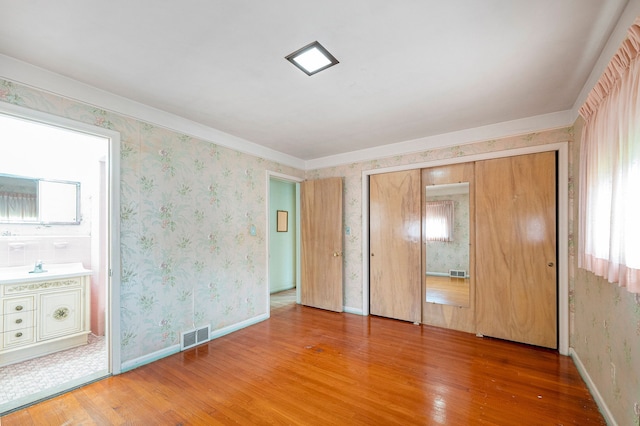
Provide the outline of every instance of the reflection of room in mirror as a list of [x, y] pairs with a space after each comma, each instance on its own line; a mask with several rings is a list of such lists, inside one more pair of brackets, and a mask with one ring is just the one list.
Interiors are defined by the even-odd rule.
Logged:
[[80, 215], [80, 183], [73, 181], [61, 181], [0, 174], [0, 223], [20, 224], [24, 223], [59, 224], [78, 224]]
[[[426, 186], [426, 205], [434, 208], [425, 208], [426, 264], [426, 302], [435, 303], [466, 307], [470, 306], [469, 268], [470, 210], [469, 205], [469, 182], [452, 184]], [[440, 206], [453, 205], [452, 219], [450, 210]]]
[[427, 293], [426, 302], [466, 307], [469, 306], [469, 278], [460, 278], [433, 276], [426, 276]]

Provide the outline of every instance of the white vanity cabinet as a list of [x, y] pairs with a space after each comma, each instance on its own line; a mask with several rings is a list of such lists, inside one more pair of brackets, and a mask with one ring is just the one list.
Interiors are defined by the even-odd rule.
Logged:
[[58, 351], [86, 344], [90, 330], [90, 271], [84, 270], [87, 274], [64, 277], [52, 275], [48, 279], [44, 276], [37, 277], [38, 281], [4, 283], [0, 285], [0, 331], [2, 335], [0, 342], [0, 366], [22, 361]]

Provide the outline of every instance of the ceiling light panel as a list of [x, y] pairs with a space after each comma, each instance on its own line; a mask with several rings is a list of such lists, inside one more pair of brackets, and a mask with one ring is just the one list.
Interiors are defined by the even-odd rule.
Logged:
[[316, 41], [313, 42], [284, 57], [308, 75], [310, 76], [316, 73], [339, 63], [340, 62], [320, 44]]

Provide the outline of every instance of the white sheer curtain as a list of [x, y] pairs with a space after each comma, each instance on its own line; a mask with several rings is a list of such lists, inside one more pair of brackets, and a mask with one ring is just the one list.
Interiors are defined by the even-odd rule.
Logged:
[[581, 144], [580, 173], [579, 266], [622, 286], [626, 286], [628, 291], [640, 294], [640, 57], [640, 19], [636, 19], [625, 41], [592, 91], [580, 111], [585, 121]]
[[454, 202], [451, 200], [444, 200], [442, 201], [430, 201], [426, 202], [425, 215], [425, 231], [426, 239], [432, 241], [437, 241], [448, 242], [453, 241], [454, 215]]
[[11, 221], [16, 220], [29, 220], [34, 221], [37, 217], [37, 202], [36, 195], [6, 192], [0, 192], [0, 219]]

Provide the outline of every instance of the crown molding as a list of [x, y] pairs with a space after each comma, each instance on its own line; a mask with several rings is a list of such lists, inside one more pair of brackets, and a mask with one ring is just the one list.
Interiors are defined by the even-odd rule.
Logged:
[[600, 77], [627, 36], [627, 32], [630, 27], [638, 16], [640, 16], [640, 0], [630, 0], [621, 13], [616, 24], [598, 58], [589, 76], [572, 107], [572, 113], [575, 122], [579, 114], [579, 110], [586, 100], [589, 94], [598, 81]]
[[335, 155], [306, 161], [306, 170], [311, 170], [342, 165], [401, 155], [410, 154], [423, 151], [468, 144], [476, 142], [526, 134], [539, 131], [571, 126], [575, 120], [572, 116], [572, 110], [566, 110], [558, 112], [509, 121], [473, 128], [396, 143], [368, 149]]
[[5, 55], [0, 54], [0, 78], [97, 107], [98, 108], [146, 122], [248, 154], [259, 157], [302, 170], [305, 165], [303, 160], [265, 147], [249, 141], [187, 119], [111, 93]]

